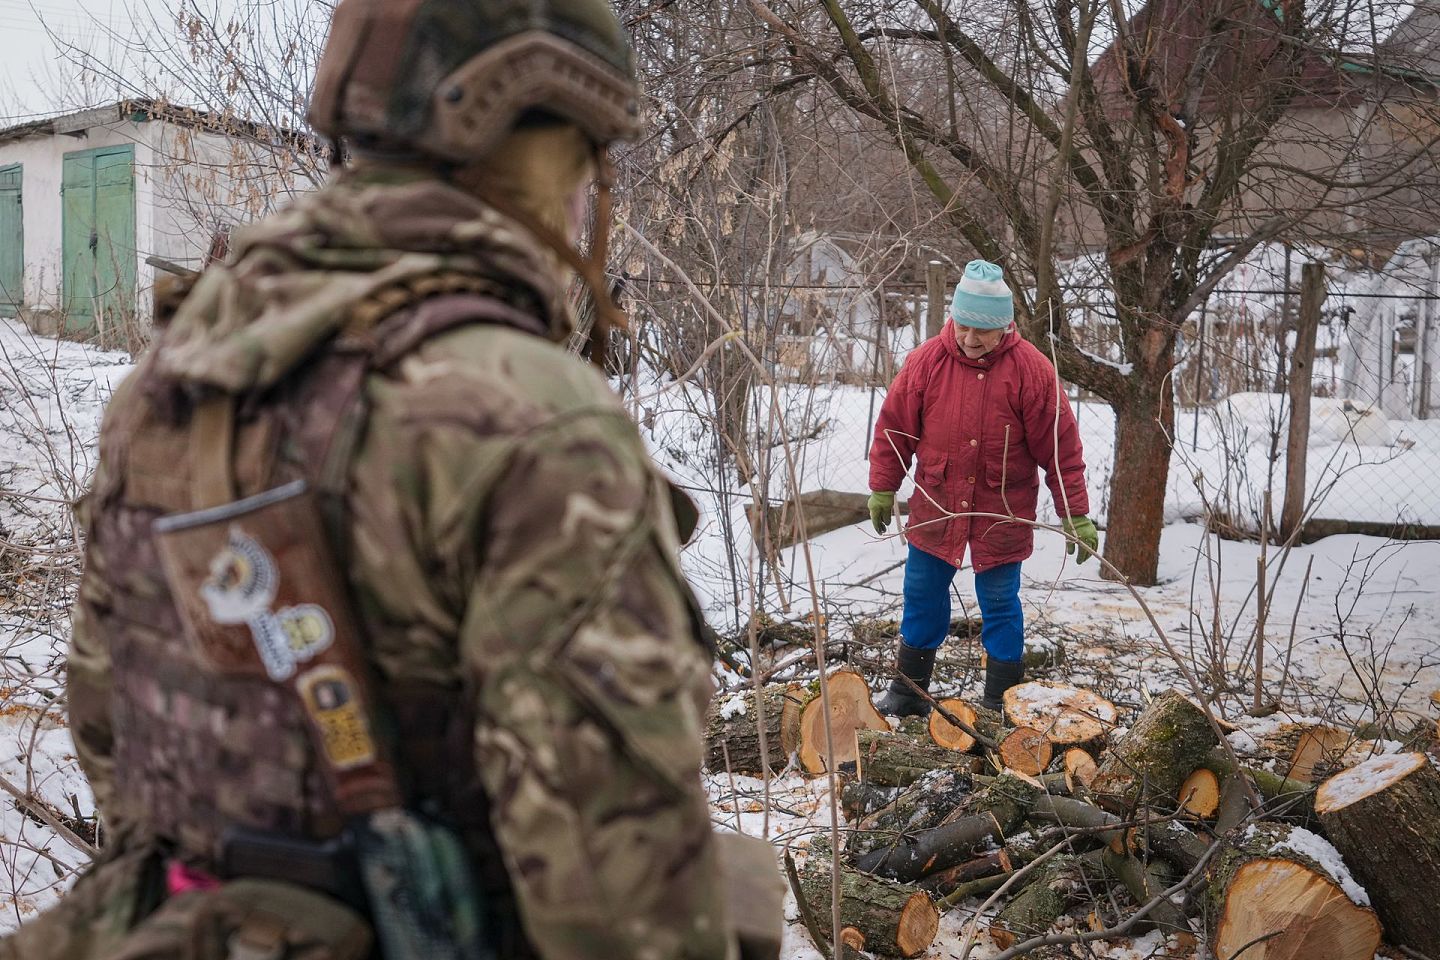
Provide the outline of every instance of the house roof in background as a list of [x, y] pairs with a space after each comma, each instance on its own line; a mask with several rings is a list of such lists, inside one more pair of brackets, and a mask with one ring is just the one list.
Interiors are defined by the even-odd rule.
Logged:
[[138, 123], [157, 120], [225, 136], [235, 136], [267, 142], [291, 142], [304, 146], [314, 143], [311, 135], [283, 127], [276, 128], [241, 117], [191, 108], [149, 98], [135, 98], [108, 103], [97, 107], [60, 114], [0, 129], [0, 145], [32, 137], [80, 133], [90, 128], [129, 119]]

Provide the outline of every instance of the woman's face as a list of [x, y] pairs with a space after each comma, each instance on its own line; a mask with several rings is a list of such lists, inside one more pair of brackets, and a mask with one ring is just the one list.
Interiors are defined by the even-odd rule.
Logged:
[[966, 357], [973, 360], [981, 358], [996, 348], [1009, 330], [1009, 327], [997, 329], [976, 328], [956, 323], [955, 327], [957, 343]]

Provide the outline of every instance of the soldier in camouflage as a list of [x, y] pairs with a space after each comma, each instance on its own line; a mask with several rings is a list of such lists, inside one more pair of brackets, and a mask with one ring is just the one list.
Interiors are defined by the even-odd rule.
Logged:
[[[297, 707], [276, 684], [218, 673], [186, 642], [156, 550], [153, 521], [303, 480], [320, 493], [324, 520], [359, 617], [411, 801], [452, 823], [469, 850], [499, 957], [739, 958], [746, 919], [729, 906], [727, 868], [779, 918], [774, 859], [737, 852], [714, 835], [699, 777], [702, 720], [712, 681], [697, 608], [678, 566], [677, 502], [603, 378], [557, 346], [572, 334], [567, 265], [596, 283], [598, 264], [573, 252], [587, 187], [604, 166], [604, 146], [636, 132], [636, 98], [628, 43], [605, 0], [343, 0], [320, 66], [310, 118], [319, 131], [346, 142], [356, 161], [327, 187], [238, 236], [227, 264], [207, 271], [107, 409], [97, 473], [83, 509], [87, 559], [69, 664], [69, 704], [75, 743], [111, 839], [102, 858], [61, 906], [0, 945], [0, 957], [186, 957], [233, 956], [366, 958], [369, 941], [329, 921], [334, 906], [226, 875], [226, 838], [235, 827], [309, 839], [333, 837], [340, 827]], [[258, 916], [282, 933], [252, 941], [235, 919]]]

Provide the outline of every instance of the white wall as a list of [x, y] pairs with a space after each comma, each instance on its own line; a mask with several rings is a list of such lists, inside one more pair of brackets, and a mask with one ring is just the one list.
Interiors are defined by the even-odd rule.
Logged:
[[305, 179], [277, 169], [267, 153], [245, 142], [159, 120], [137, 123], [125, 120], [90, 128], [81, 136], [43, 134], [0, 144], [0, 166], [22, 165], [25, 246], [24, 301], [28, 311], [61, 310], [63, 209], [60, 191], [65, 153], [126, 144], [134, 145], [137, 311], [142, 321], [150, 318], [156, 269], [145, 261], [154, 255], [188, 267], [199, 267], [218, 224], [244, 224], [264, 215], [311, 187]]

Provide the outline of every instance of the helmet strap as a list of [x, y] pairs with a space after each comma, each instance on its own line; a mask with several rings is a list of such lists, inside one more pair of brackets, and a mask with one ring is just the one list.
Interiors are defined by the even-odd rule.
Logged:
[[471, 188], [485, 203], [523, 226], [565, 263], [573, 269], [588, 289], [594, 309], [594, 318], [589, 337], [589, 358], [592, 364], [603, 371], [606, 363], [610, 331], [615, 329], [628, 330], [628, 318], [613, 298], [605, 273], [613, 207], [613, 186], [614, 170], [604, 146], [597, 146], [597, 199], [590, 254], [584, 255], [558, 231], [533, 214], [482, 186]]

